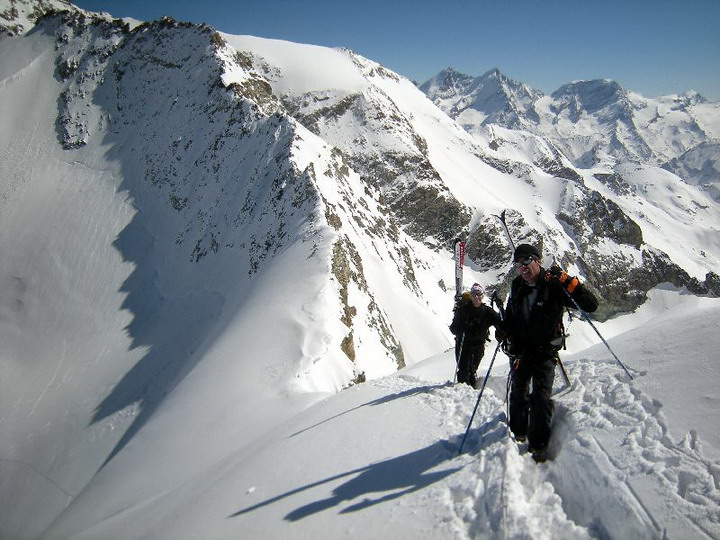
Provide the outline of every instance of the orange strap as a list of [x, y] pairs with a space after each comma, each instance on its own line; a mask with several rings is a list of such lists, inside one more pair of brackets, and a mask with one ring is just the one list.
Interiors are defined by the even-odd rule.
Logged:
[[580, 283], [578, 279], [575, 276], [568, 281], [566, 285], [566, 289], [569, 293], [573, 293], [573, 292]]

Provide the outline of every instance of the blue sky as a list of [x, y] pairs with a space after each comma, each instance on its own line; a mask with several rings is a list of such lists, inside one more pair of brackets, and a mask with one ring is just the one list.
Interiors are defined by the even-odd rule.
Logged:
[[325, 0], [217, 0], [208, 3], [189, 0], [78, 0], [73, 3], [84, 9], [108, 12], [117, 17], [129, 16], [145, 21], [168, 15], [182, 21], [205, 22], [226, 33], [251, 35], [326, 46], [348, 48], [421, 84], [448, 66], [474, 77], [496, 67], [508, 76], [547, 93], [572, 80], [608, 78], [649, 98], [694, 89], [709, 99], [720, 102], [720, 0], [435, 0], [367, 0], [363, 1]]

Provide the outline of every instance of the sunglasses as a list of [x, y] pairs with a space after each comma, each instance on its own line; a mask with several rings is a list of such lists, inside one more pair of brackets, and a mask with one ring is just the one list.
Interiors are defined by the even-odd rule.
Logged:
[[532, 263], [535, 259], [536, 258], [531, 256], [529, 257], [515, 261], [515, 265], [519, 267], [522, 266], [527, 266]]

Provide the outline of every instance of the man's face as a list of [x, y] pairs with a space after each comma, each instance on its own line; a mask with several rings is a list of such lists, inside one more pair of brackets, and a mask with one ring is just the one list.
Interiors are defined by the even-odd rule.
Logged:
[[474, 307], [479, 307], [482, 303], [483, 294], [481, 293], [471, 293], [471, 300]]
[[540, 261], [537, 257], [529, 256], [517, 259], [515, 262], [518, 274], [528, 283], [531, 284], [536, 282], [540, 273]]

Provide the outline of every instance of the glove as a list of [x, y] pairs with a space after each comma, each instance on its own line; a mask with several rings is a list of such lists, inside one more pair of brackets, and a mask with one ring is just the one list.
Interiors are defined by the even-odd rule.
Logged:
[[572, 293], [580, 283], [576, 277], [570, 276], [558, 266], [553, 266], [547, 270], [545, 274], [545, 280], [549, 283], [557, 283], [564, 287], [569, 293]]
[[497, 328], [496, 327], [495, 333], [495, 337], [496, 341], [501, 343], [507, 340], [507, 335], [501, 330]]

